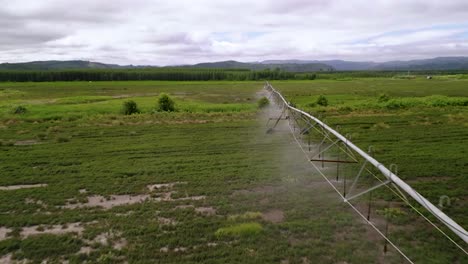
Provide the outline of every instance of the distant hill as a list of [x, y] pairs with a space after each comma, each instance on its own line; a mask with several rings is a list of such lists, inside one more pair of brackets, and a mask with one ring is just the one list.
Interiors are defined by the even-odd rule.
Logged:
[[368, 70], [377, 65], [378, 65], [378, 63], [372, 62], [356, 62], [352, 61], [334, 60], [321, 60], [323, 61], [315, 60], [266, 60], [268, 61], [263, 61], [260, 63], [265, 64], [277, 63], [275, 64], [287, 63], [304, 64], [311, 63], [319, 63], [328, 65], [339, 71], [347, 71], [364, 70]]
[[[114, 64], [107, 64], [96, 62], [77, 60], [73, 60], [71, 61], [39, 61], [20, 63], [6, 63], [0, 64], [0, 70], [55, 70], [78, 69], [119, 69], [142, 68], [155, 68], [159, 66], [134, 66], [132, 65], [122, 66]], [[321, 63], [303, 63], [299, 64], [291, 63], [266, 64], [262, 63], [246, 63], [234, 61], [222, 61], [220, 62], [201, 63], [193, 65], [171, 66], [168, 68], [212, 68], [235, 69], [240, 69], [261, 70], [269, 68], [272, 69], [278, 68], [282, 70], [293, 72], [303, 72], [326, 71], [331, 71], [334, 69], [328, 65]]]
[[79, 60], [73, 60], [71, 61], [39, 61], [20, 63], [4, 63], [0, 64], [0, 69], [3, 70], [52, 70], [75, 69], [105, 69], [122, 68], [123, 66], [112, 64], [107, 64], [96, 62], [85, 61]]
[[333, 67], [330, 66], [324, 63], [268, 63], [245, 63], [231, 60], [229, 61], [225, 61], [206, 63], [198, 63], [200, 64], [182, 66], [182, 67], [197, 68], [215, 68], [236, 69], [240, 69], [261, 70], [269, 68], [270, 69], [274, 69], [278, 68], [285, 71], [294, 72], [304, 72], [327, 71], [334, 71]]
[[464, 70], [468, 69], [468, 57], [438, 57], [431, 59], [416, 60], [404, 61], [393, 61], [381, 63], [372, 68], [378, 70]]
[[[468, 70], [468, 57], [437, 57], [437, 58], [417, 60], [401, 61], [391, 61], [382, 63], [367, 61], [361, 62], [355, 61], [333, 60], [269, 60], [258, 62], [240, 62], [232, 60], [226, 61], [201, 63], [192, 65], [166, 66], [169, 68], [212, 68], [235, 69], [247, 69], [254, 70], [273, 69], [278, 68], [285, 71], [294, 72], [340, 71], [360, 71], [364, 70], [403, 71], [411, 70], [415, 71], [420, 70]], [[6, 63], [0, 64], [0, 70], [55, 70], [78, 69], [122, 69], [145, 68], [165, 68], [158, 66], [141, 66], [109, 64], [78, 60], [72, 60], [70, 61], [39, 61], [20, 63]]]
[[311, 63], [321, 63], [329, 65], [338, 71], [374, 70], [388, 70], [395, 71], [418, 70], [468, 70], [468, 57], [437, 57], [437, 58], [417, 60], [401, 61], [392, 61], [379, 63], [375, 62], [361, 62], [337, 60], [269, 60], [261, 62], [265, 64], [276, 63], [294, 63], [298, 64]]

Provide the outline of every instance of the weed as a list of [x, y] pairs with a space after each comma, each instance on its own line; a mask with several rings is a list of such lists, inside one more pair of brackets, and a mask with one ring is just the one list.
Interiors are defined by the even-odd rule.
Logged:
[[387, 94], [383, 93], [379, 95], [378, 102], [381, 103], [387, 102], [391, 99], [390, 98]]
[[269, 105], [270, 103], [268, 99], [269, 98], [263, 97], [261, 98], [257, 101], [257, 104], [258, 108], [263, 108]]
[[20, 251], [14, 255], [18, 258], [24, 258], [35, 261], [40, 261], [45, 259], [54, 260], [58, 260], [60, 256], [66, 254], [70, 254], [78, 251], [81, 247], [82, 243], [80, 240], [68, 235], [63, 235], [59, 236], [48, 234], [32, 236], [21, 241], [20, 246], [19, 244]]
[[12, 114], [25, 114], [27, 111], [26, 107], [22, 106], [18, 106], [14, 108], [12, 112], [14, 113]]
[[262, 226], [258, 223], [254, 222], [251, 222], [247, 223], [243, 223], [236, 225], [231, 226], [218, 229], [215, 233], [216, 237], [220, 238], [229, 237], [250, 237], [255, 236], [261, 233], [263, 230]]

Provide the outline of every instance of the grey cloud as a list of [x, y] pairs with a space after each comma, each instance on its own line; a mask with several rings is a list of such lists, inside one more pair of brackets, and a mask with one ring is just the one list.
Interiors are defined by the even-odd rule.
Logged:
[[155, 33], [157, 32], [153, 33], [147, 38], [145, 40], [151, 43], [163, 45], [168, 45], [189, 44], [195, 44], [196, 42], [191, 38], [189, 34], [184, 32], [174, 33], [168, 33], [170, 34], [164, 33]]
[[63, 34], [51, 32], [27, 32], [9, 31], [5, 32], [0, 31], [2, 37], [0, 40], [0, 44], [5, 46], [18, 44], [19, 41], [22, 44], [34, 44], [39, 43], [46, 42], [60, 38], [64, 36]]
[[[462, 39], [448, 34], [430, 35], [420, 40], [414, 36], [403, 36], [409, 41], [401, 42], [386, 38], [388, 32], [409, 31], [420, 31], [425, 28], [438, 27], [447, 33], [450, 25], [467, 25], [468, 2], [460, 0], [447, 1], [425, 0], [400, 1], [330, 0], [299, 0], [283, 1], [263, 0], [253, 1], [249, 0], [227, 1], [200, 0], [196, 4], [188, 0], [123, 0], [107, 1], [85, 0], [40, 0], [0, 0], [0, 60], [7, 61], [23, 60], [88, 58], [113, 63], [177, 64], [218, 59], [253, 60], [276, 58], [320, 59], [327, 58], [349, 58], [362, 60], [373, 59], [377, 60], [410, 57], [468, 54]], [[232, 37], [224, 38], [216, 32], [225, 32]], [[253, 37], [247, 32], [263, 32]]]

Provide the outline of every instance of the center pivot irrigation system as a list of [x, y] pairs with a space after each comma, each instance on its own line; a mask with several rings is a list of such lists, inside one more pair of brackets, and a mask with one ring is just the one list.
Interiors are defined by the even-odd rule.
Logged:
[[[375, 229], [389, 243], [403, 256], [410, 262], [413, 262], [399, 249], [378, 229], [369, 221], [370, 207], [370, 201], [367, 218], [349, 202], [353, 199], [368, 193], [370, 196], [373, 190], [383, 186], [387, 187], [434, 227], [466, 254], [468, 255], [467, 251], [430, 220], [426, 217], [414, 206], [409, 201], [406, 195], [410, 196], [430, 213], [451, 230], [456, 235], [468, 244], [468, 235], [467, 231], [396, 175], [396, 165], [392, 165], [388, 168], [371, 156], [371, 147], [368, 153], [360, 149], [349, 140], [350, 136], [343, 136], [336, 130], [332, 128], [316, 117], [291, 105], [272, 85], [266, 82], [264, 87], [270, 94], [270, 99], [273, 99], [281, 112], [279, 116], [271, 119], [277, 119], [273, 126], [266, 132], [272, 132], [280, 120], [288, 120], [292, 134], [304, 153], [312, 164], [338, 193], [345, 203], [349, 205]], [[316, 165], [317, 162], [322, 164], [322, 169], [325, 163], [336, 163], [336, 175], [338, 181], [339, 165], [345, 163], [355, 163], [360, 165], [359, 170], [352, 183], [350, 188], [346, 191], [346, 177], [344, 177], [344, 184], [342, 192], [326, 177]], [[369, 188], [354, 195], [352, 193], [363, 171], [373, 174], [381, 182]], [[318, 152], [311, 156], [310, 154], [311, 149], [310, 136], [306, 139], [304, 137], [310, 134], [312, 130], [317, 131], [324, 137], [318, 146]], [[340, 149], [335, 158], [329, 158], [325, 159], [324, 153], [334, 146]], [[339, 154], [344, 152], [348, 157], [342, 160]], [[377, 171], [378, 176], [370, 170]], [[304, 145], [308, 140], [308, 145]], [[328, 145], [324, 143], [328, 141]]]

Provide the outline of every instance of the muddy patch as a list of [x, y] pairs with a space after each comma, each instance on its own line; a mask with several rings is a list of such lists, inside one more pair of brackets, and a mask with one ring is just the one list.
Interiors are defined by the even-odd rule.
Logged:
[[282, 210], [276, 209], [275, 209], [262, 213], [262, 219], [269, 222], [276, 223], [280, 223], [284, 221], [284, 213]]
[[34, 188], [45, 187], [49, 185], [45, 184], [27, 184], [25, 185], [18, 185], [4, 186], [0, 186], [0, 190], [16, 190], [21, 189]]
[[25, 238], [26, 237], [34, 235], [45, 234], [52, 234], [56, 235], [70, 233], [75, 233], [80, 234], [84, 231], [84, 227], [79, 223], [71, 223], [69, 224], [64, 225], [42, 226], [38, 226], [24, 227], [20, 233], [21, 236]]

